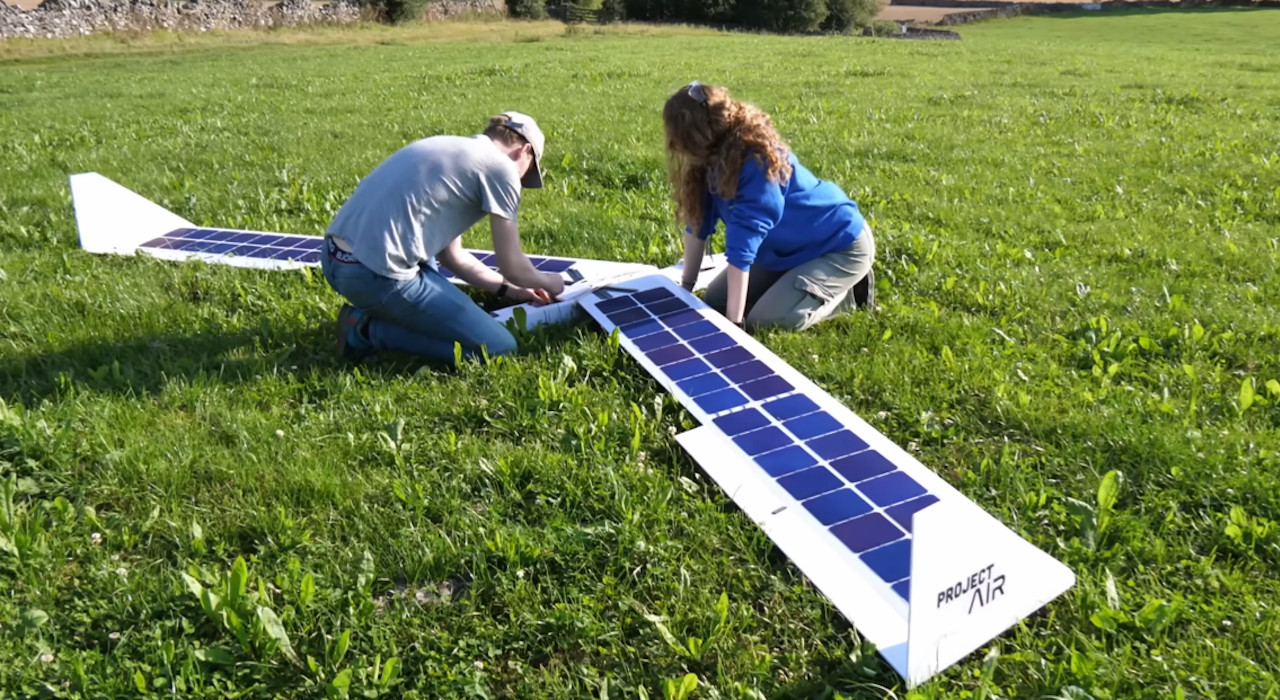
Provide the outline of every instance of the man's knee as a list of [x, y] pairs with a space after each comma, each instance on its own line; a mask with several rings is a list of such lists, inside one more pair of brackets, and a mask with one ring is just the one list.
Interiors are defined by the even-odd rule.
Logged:
[[518, 348], [518, 344], [514, 336], [504, 328], [495, 330], [490, 337], [484, 341], [485, 352], [491, 357], [502, 355], [509, 355], [515, 353]]

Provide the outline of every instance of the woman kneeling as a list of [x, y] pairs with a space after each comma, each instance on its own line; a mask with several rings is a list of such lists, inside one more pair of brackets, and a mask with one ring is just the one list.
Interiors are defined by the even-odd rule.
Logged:
[[683, 287], [693, 289], [708, 238], [723, 220], [728, 267], [707, 287], [703, 300], [735, 323], [751, 328], [773, 326], [800, 331], [849, 308], [873, 305], [874, 280], [871, 269], [875, 253], [874, 238], [857, 206], [838, 185], [818, 179], [800, 163], [780, 137], [767, 114], [752, 105], [731, 98], [726, 88], [693, 82], [668, 98], [663, 112], [668, 156], [668, 171], [677, 206], [677, 217], [685, 226]]

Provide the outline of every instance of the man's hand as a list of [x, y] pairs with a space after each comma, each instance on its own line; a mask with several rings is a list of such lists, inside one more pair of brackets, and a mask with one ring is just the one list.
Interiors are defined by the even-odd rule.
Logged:
[[551, 302], [552, 298], [544, 289], [538, 288], [529, 288], [514, 286], [508, 288], [505, 297], [519, 303], [530, 303], [536, 306], [542, 306]]
[[553, 298], [559, 297], [564, 291], [565, 285], [562, 276], [558, 273], [542, 273], [545, 283], [541, 285], [541, 289], [545, 290]]

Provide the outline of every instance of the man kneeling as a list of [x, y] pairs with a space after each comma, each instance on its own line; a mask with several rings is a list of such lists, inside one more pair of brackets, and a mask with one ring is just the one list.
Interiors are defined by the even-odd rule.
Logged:
[[[328, 226], [322, 268], [329, 285], [348, 301], [338, 313], [337, 346], [340, 356], [357, 360], [375, 351], [392, 350], [424, 356], [434, 361], [453, 362], [455, 343], [460, 343], [464, 357], [475, 357], [484, 349], [491, 356], [512, 353], [517, 345], [512, 334], [430, 264], [433, 258], [468, 284], [517, 302], [547, 303], [564, 291], [561, 275], [538, 272], [520, 247], [517, 218], [523, 188], [541, 188], [544, 136], [532, 118], [514, 111], [493, 117], [482, 134], [471, 137], [440, 135], [418, 140], [397, 151], [365, 177]], [[488, 213], [499, 273], [492, 271], [462, 247], [460, 236]]]

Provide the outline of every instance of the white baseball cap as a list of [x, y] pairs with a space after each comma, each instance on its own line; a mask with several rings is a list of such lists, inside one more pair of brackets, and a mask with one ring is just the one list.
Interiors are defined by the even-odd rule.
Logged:
[[519, 112], [509, 111], [502, 114], [509, 119], [504, 125], [519, 134], [532, 146], [534, 156], [532, 165], [522, 178], [521, 185], [526, 188], [539, 188], [543, 187], [541, 163], [545, 142], [545, 137], [535, 121], [527, 115]]

